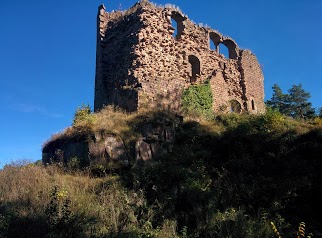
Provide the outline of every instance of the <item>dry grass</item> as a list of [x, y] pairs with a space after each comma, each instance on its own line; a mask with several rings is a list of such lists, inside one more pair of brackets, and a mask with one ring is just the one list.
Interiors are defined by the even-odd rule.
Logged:
[[130, 141], [140, 136], [140, 132], [139, 127], [145, 122], [152, 122], [152, 123], [164, 121], [168, 119], [175, 121], [176, 119], [174, 114], [167, 112], [159, 110], [151, 111], [144, 111], [128, 113], [128, 112], [112, 106], [107, 106], [99, 112], [88, 115], [92, 118], [89, 120], [84, 120], [78, 121], [72, 126], [65, 128], [63, 131], [53, 135], [43, 144], [43, 148], [53, 141], [60, 139], [75, 137], [90, 134], [103, 132], [106, 133], [116, 134], [121, 136], [125, 142]]
[[[147, 207], [143, 192], [137, 191], [130, 191], [124, 188], [119, 180], [119, 176], [109, 176], [102, 178], [93, 178], [86, 172], [82, 172], [70, 174], [65, 172], [60, 168], [56, 166], [50, 166], [44, 167], [31, 164], [25, 165], [9, 165], [0, 171], [0, 209], [1, 221], [9, 224], [9, 230], [7, 231], [11, 236], [20, 229], [25, 229], [10, 225], [18, 223], [22, 221], [29, 228], [24, 237], [33, 237], [34, 234], [44, 237], [49, 234], [60, 237], [58, 233], [63, 231], [56, 231], [52, 234], [47, 221], [48, 216], [46, 210], [53, 198], [52, 193], [54, 187], [58, 188], [59, 196], [70, 201], [71, 222], [70, 226], [78, 237], [114, 237], [118, 234], [134, 234], [134, 237], [142, 237], [138, 235], [142, 233], [153, 234], [166, 234], [175, 232], [175, 226], [165, 223], [163, 227], [155, 229], [150, 226], [149, 219], [152, 219], [153, 213], [151, 209], [146, 209]], [[143, 211], [145, 211], [144, 219], [139, 217]], [[44, 231], [38, 230], [39, 226], [45, 227]], [[167, 234], [165, 237], [176, 237]], [[0, 230], [5, 228], [0, 226]]]
[[130, 130], [128, 123], [130, 121], [138, 114], [136, 113], [128, 113], [120, 109], [116, 109], [112, 106], [108, 106], [103, 109], [99, 112], [95, 114], [95, 121], [93, 125], [93, 129], [94, 131], [105, 130], [109, 130], [114, 133], [119, 134], [121, 134], [123, 131]]
[[43, 144], [43, 148], [47, 146], [51, 142], [56, 140], [65, 138], [70, 137], [76, 137], [81, 135], [93, 133], [103, 131], [115, 134], [122, 134], [131, 130], [128, 124], [130, 120], [131, 120], [137, 115], [136, 113], [130, 114], [125, 112], [120, 109], [116, 109], [112, 106], [108, 106], [103, 109], [97, 113], [90, 114], [91, 120], [81, 120], [76, 122], [75, 125], [66, 128], [62, 131], [58, 133], [53, 135]]
[[[90, 178], [88, 174], [84, 173], [80, 173], [77, 175], [72, 175], [64, 173], [62, 171], [58, 166], [52, 166], [44, 167], [31, 164], [23, 165], [24, 166], [9, 165], [0, 171], [0, 200], [3, 206], [4, 205], [13, 203], [16, 204], [16, 208], [20, 207], [24, 207], [25, 204], [29, 204], [33, 209], [30, 210], [37, 210], [40, 212], [44, 210], [44, 206], [48, 203], [51, 191], [53, 186], [57, 186], [68, 191], [69, 196], [74, 198], [76, 202], [78, 198], [94, 191], [96, 186], [103, 180], [101, 179]], [[79, 204], [72, 203], [73, 207], [77, 207]]]

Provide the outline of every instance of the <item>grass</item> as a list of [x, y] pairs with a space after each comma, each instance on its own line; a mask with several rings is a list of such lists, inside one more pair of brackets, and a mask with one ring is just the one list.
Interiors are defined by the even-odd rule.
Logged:
[[52, 142], [56, 140], [74, 137], [81, 137], [82, 135], [86, 135], [94, 133], [98, 133], [102, 132], [120, 135], [122, 139], [126, 142], [128, 142], [142, 136], [142, 135], [139, 129], [142, 124], [147, 123], [155, 123], [153, 124], [162, 123], [165, 121], [177, 121], [175, 114], [169, 112], [159, 111], [144, 111], [132, 113], [128, 113], [120, 109], [110, 106], [108, 106], [101, 110], [100, 112], [87, 115], [92, 119], [88, 120], [86, 119], [79, 120], [73, 125], [56, 134], [52, 135], [50, 139], [43, 144], [43, 148], [47, 146]]
[[[7, 166], [0, 172], [0, 237], [221, 237], [261, 237], [266, 238], [276, 236], [271, 226], [272, 221], [281, 237], [296, 237], [298, 223], [305, 221], [307, 234], [314, 233], [316, 238], [321, 231], [320, 217], [322, 192], [320, 178], [322, 167], [322, 127], [316, 120], [304, 121], [291, 119], [274, 112], [268, 112], [261, 115], [241, 115], [237, 114], [215, 115], [211, 121], [203, 118], [186, 117], [176, 129], [176, 139], [173, 151], [159, 159], [143, 166], [138, 165], [100, 177], [94, 177], [89, 167], [82, 170], [74, 170], [57, 165], [43, 166], [28, 164], [15, 164]], [[82, 120], [52, 138], [52, 140], [101, 131], [106, 131], [130, 138], [141, 136], [140, 129], [146, 123], [162, 124], [166, 121], [177, 120], [176, 116], [159, 111], [129, 114], [112, 108], [106, 108], [98, 114], [92, 114], [93, 120]]]
[[[145, 237], [144, 234], [155, 233], [155, 234], [171, 232], [175, 229], [175, 224], [168, 221], [161, 226], [155, 229], [148, 225], [150, 217], [154, 215], [146, 206], [146, 202], [142, 193], [138, 191], [130, 191], [123, 187], [118, 176], [109, 176], [102, 178], [93, 178], [86, 172], [82, 172], [70, 174], [65, 172], [60, 168], [54, 165], [45, 167], [31, 164], [21, 166], [7, 165], [0, 173], [0, 211], [2, 224], [0, 237], [114, 237]], [[68, 217], [65, 219], [64, 230], [60, 230], [52, 224], [53, 218], [62, 217], [62, 208], [54, 210], [48, 211], [49, 205], [54, 201], [61, 206], [64, 199], [69, 201], [68, 210]], [[56, 189], [56, 195], [53, 195], [53, 189]]]

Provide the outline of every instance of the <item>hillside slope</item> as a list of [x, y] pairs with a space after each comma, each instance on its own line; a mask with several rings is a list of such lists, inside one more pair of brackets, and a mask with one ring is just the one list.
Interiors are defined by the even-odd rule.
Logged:
[[[153, 160], [143, 163], [132, 161], [131, 166], [115, 169], [100, 167], [86, 167], [79, 170], [79, 163], [70, 163], [47, 166], [25, 165], [16, 165], [6, 166], [0, 173], [0, 237], [221, 237], [276, 237], [271, 225], [272, 221], [282, 237], [295, 237], [299, 222], [306, 222], [306, 237], [311, 233], [316, 237], [321, 237], [322, 227], [320, 219], [322, 192], [321, 179], [322, 167], [322, 129], [318, 122], [298, 121], [286, 118], [277, 113], [270, 111], [262, 115], [220, 115], [211, 121], [204, 121], [199, 118], [187, 118], [176, 127], [176, 135], [172, 151]], [[155, 121], [161, 113], [153, 113], [148, 117], [118, 113], [118, 117], [110, 111], [103, 128], [103, 123], [98, 123], [102, 118], [91, 120], [83, 120], [66, 133], [87, 133], [94, 130], [100, 125], [100, 130], [118, 130], [119, 134], [135, 138], [135, 124], [146, 120]]]

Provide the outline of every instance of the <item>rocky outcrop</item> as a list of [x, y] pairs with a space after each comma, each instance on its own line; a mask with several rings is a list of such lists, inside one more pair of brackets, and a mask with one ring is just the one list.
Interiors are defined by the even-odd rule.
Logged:
[[116, 162], [122, 165], [127, 166], [129, 163], [129, 157], [126, 150], [125, 145], [122, 139], [119, 135], [107, 133], [96, 133], [90, 138], [89, 143], [89, 154], [88, 154], [91, 164], [104, 164], [110, 162]]
[[95, 133], [90, 135], [86, 135], [69, 137], [65, 137], [49, 142], [43, 149], [42, 157], [43, 163], [47, 164], [54, 163], [61, 163], [68, 164], [72, 159], [76, 159], [80, 162], [80, 167], [84, 167], [98, 164], [105, 165], [111, 162], [117, 163], [123, 166], [127, 166], [129, 163], [127, 152], [123, 141], [120, 136], [114, 134], [106, 133]]
[[175, 132], [176, 122], [165, 118], [161, 118], [152, 122], [150, 121], [142, 122], [134, 126], [137, 130], [137, 137], [131, 141], [127, 140], [119, 135], [111, 132], [103, 131], [92, 133], [83, 133], [82, 135], [64, 136], [64, 135], [57, 139], [52, 140], [43, 147], [42, 159], [44, 164], [61, 163], [68, 165], [72, 161], [76, 159], [79, 163], [80, 168], [89, 166], [115, 164], [121, 167], [125, 167], [133, 165], [138, 161], [148, 161], [155, 160], [172, 151], [173, 146], [175, 139]]
[[155, 125], [147, 123], [142, 126], [142, 131], [143, 137], [139, 138], [136, 142], [135, 147], [135, 156], [137, 161], [145, 161], [154, 160], [172, 151], [173, 146], [175, 138], [175, 129], [173, 123], [168, 123], [164, 125]]

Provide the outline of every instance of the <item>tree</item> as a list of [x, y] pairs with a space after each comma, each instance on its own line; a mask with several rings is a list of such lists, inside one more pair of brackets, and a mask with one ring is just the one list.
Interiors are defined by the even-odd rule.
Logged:
[[289, 98], [288, 100], [289, 95], [283, 93], [280, 87], [276, 84], [274, 84], [272, 88], [273, 90], [273, 94], [271, 100], [269, 100], [266, 102], [268, 106], [275, 110], [277, 110], [281, 113], [284, 114], [288, 114], [288, 104]]
[[317, 112], [317, 116], [321, 118], [322, 118], [322, 107], [321, 107], [319, 108], [318, 108]]
[[271, 100], [267, 100], [267, 105], [285, 115], [290, 116], [294, 118], [309, 118], [315, 116], [315, 110], [312, 106], [312, 103], [308, 101], [310, 97], [310, 93], [306, 92], [302, 87], [302, 84], [296, 85], [292, 85], [292, 87], [288, 90], [288, 94], [283, 94], [281, 88], [276, 84], [274, 84], [273, 88], [273, 94]]
[[300, 85], [292, 85], [292, 88], [288, 90], [289, 96], [289, 106], [290, 111], [289, 115], [295, 118], [309, 118], [314, 116], [315, 114], [315, 110], [316, 109], [312, 108], [312, 103], [308, 101], [310, 97], [311, 97], [309, 92], [307, 92], [302, 88], [302, 84], [298, 84]]

